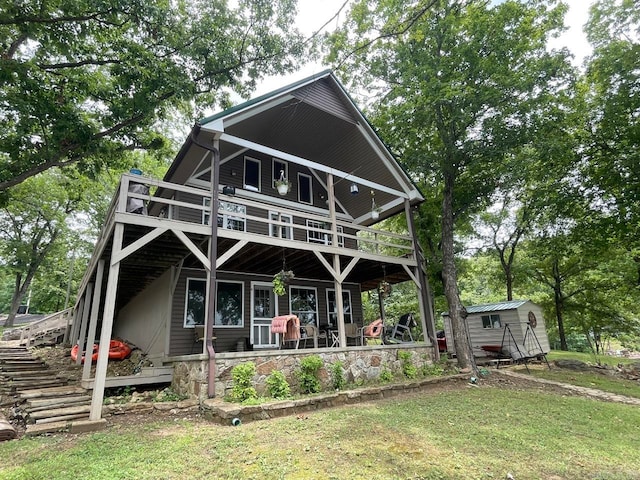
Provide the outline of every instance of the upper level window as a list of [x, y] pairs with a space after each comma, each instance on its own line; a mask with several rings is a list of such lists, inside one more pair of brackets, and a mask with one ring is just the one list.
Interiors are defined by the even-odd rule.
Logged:
[[272, 180], [272, 187], [276, 189], [275, 182], [280, 179], [282, 174], [287, 180], [289, 178], [288, 171], [288, 164], [284, 161], [273, 157]]
[[246, 215], [246, 206], [229, 202], [219, 201], [219, 210], [217, 220], [217, 224], [219, 228], [242, 231], [246, 231], [246, 218], [233, 215], [236, 214]]
[[249, 157], [245, 157], [244, 162], [244, 188], [248, 190], [257, 191], [261, 191], [260, 181], [261, 175], [261, 165], [260, 161], [253, 159]]
[[[332, 245], [332, 232], [321, 222], [313, 220], [307, 220], [306, 222], [308, 227], [307, 234], [307, 241], [311, 243], [317, 243], [327, 245]], [[344, 247], [344, 238], [342, 235], [338, 235], [338, 246]], [[337, 226], [338, 234], [343, 233], [343, 226]]]
[[496, 314], [492, 315], [484, 315], [480, 318], [482, 318], [483, 328], [494, 328], [498, 329], [501, 328], [501, 324], [500, 315], [494, 315]]
[[311, 176], [302, 173], [298, 173], [298, 198], [299, 202], [308, 204], [312, 204], [312, 180]]
[[[283, 225], [274, 224], [270, 224], [270, 236], [275, 237], [286, 239], [293, 239], [293, 234], [292, 227]], [[292, 224], [292, 219], [291, 215], [281, 214], [277, 212], [269, 212], [269, 217], [271, 221], [279, 222], [283, 223]]]

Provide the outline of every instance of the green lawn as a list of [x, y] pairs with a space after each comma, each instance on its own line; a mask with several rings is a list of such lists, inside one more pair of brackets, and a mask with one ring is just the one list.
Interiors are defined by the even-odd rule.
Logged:
[[550, 362], [561, 359], [579, 360], [586, 363], [595, 364], [599, 362], [604, 365], [614, 366], [620, 364], [627, 364], [636, 362], [640, 362], [640, 360], [606, 355], [599, 355], [596, 357], [593, 353], [572, 352], [568, 352], [557, 350], [552, 350], [547, 356], [547, 358]]
[[30, 438], [0, 444], [0, 479], [197, 479], [201, 478], [248, 479], [505, 479], [509, 472], [517, 479], [582, 479], [619, 480], [639, 479], [640, 451], [640, 411], [638, 407], [546, 393], [538, 389], [507, 389], [496, 382], [498, 375], [492, 375], [478, 387], [463, 386], [413, 396], [317, 411], [302, 416], [247, 423], [237, 427], [215, 425], [201, 420], [187, 421], [178, 418], [143, 424], [121, 422], [100, 433]]

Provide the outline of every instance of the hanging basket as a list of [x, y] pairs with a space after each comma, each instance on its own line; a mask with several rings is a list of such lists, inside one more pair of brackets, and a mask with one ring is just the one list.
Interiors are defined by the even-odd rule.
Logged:
[[274, 275], [272, 283], [273, 287], [273, 292], [278, 296], [284, 296], [286, 293], [286, 287], [295, 277], [294, 272], [282, 270]]
[[379, 294], [380, 294], [382, 298], [387, 298], [391, 293], [392, 288], [390, 284], [388, 282], [384, 281], [382, 282], [381, 282], [378, 288]]

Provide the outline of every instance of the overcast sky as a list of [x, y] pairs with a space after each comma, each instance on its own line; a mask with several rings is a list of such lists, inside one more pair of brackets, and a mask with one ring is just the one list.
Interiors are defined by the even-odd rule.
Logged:
[[[574, 65], [579, 66], [583, 63], [584, 57], [590, 53], [590, 48], [581, 27], [587, 22], [589, 8], [594, 0], [564, 0], [569, 6], [569, 11], [565, 19], [566, 24], [571, 28], [561, 36], [552, 42], [551, 47], [556, 49], [566, 45], [574, 54]], [[317, 30], [336, 14], [346, 0], [299, 0], [298, 5], [297, 27], [306, 34], [310, 35]], [[253, 96], [257, 96], [271, 91], [324, 70], [329, 67], [315, 63], [303, 66], [298, 72], [284, 77], [270, 77], [261, 82]], [[325, 28], [330, 30], [336, 27], [336, 20], [334, 20]], [[346, 9], [338, 17], [338, 22], [344, 20]]]

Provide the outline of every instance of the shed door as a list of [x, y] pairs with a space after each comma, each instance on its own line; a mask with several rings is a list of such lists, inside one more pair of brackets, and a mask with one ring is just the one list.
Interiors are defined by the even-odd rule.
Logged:
[[255, 348], [270, 348], [277, 347], [279, 342], [279, 335], [270, 333], [271, 321], [277, 314], [276, 299], [272, 289], [271, 283], [264, 283], [252, 282], [251, 313], [251, 342]]

